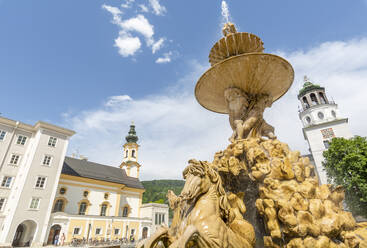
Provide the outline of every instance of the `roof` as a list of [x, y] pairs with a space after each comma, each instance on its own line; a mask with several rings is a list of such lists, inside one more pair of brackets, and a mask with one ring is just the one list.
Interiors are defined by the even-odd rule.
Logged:
[[305, 82], [302, 88], [303, 89], [300, 89], [298, 96], [298, 98], [302, 97], [305, 93], [309, 92], [309, 91], [317, 89], [324, 90], [324, 88], [319, 85], [314, 84], [308, 81], [306, 82]]
[[99, 180], [109, 182], [122, 184], [126, 186], [131, 188], [144, 189], [143, 185], [138, 178], [131, 177], [127, 176], [125, 170], [115, 167], [109, 166], [88, 161], [69, 157], [65, 157], [65, 158], [62, 170], [62, 174]]

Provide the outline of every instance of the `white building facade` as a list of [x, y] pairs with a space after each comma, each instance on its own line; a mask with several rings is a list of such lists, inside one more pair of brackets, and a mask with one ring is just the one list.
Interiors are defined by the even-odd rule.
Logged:
[[324, 159], [323, 152], [328, 149], [331, 139], [335, 137], [341, 137], [349, 139], [353, 137], [348, 126], [348, 118], [343, 118], [340, 113], [337, 104], [327, 98], [324, 87], [310, 83], [305, 77], [305, 82], [303, 87], [298, 94], [298, 98], [301, 102], [302, 108], [299, 112], [299, 117], [302, 121], [304, 138], [306, 139], [309, 145], [309, 149], [313, 157], [315, 164], [317, 173], [319, 178], [320, 184], [327, 184], [327, 176], [322, 163]]
[[42, 245], [44, 241], [54, 199], [69, 139], [74, 133], [73, 131], [43, 122], [37, 122], [34, 126], [0, 117], [0, 204], [0, 246], [7, 246]]

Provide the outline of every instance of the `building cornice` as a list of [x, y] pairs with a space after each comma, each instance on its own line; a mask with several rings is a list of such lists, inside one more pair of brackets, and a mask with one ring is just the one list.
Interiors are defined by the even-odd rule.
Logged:
[[42, 121], [38, 121], [34, 126], [24, 123], [9, 119], [4, 117], [0, 117], [0, 124], [3, 124], [12, 127], [16, 127], [23, 130], [31, 132], [39, 131], [38, 130], [43, 128], [44, 129], [51, 130], [69, 137], [74, 136], [75, 132], [69, 129], [64, 128], [51, 124]]

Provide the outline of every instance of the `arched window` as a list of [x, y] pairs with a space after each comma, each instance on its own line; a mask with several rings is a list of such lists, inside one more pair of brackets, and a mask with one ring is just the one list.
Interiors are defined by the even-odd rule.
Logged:
[[129, 157], [128, 156], [128, 150], [126, 150], [125, 154], [125, 158]]
[[107, 208], [108, 207], [107, 204], [102, 204], [101, 209], [100, 216], [106, 216]]
[[309, 108], [310, 106], [308, 102], [306, 97], [301, 98], [303, 99], [303, 102], [305, 106], [305, 108]]
[[79, 207], [79, 215], [85, 215], [87, 208], [87, 203], [86, 202], [82, 202]]
[[326, 104], [326, 100], [323, 93], [321, 92], [319, 92], [319, 96], [321, 103], [322, 104]]
[[318, 103], [316, 96], [314, 93], [311, 93], [310, 96], [312, 104], [313, 105], [317, 105]]
[[129, 208], [130, 207], [126, 206], [123, 208], [123, 212], [122, 216], [124, 217], [128, 217], [129, 212]]
[[132, 157], [135, 158], [135, 150], [132, 150]]
[[55, 204], [54, 207], [53, 212], [61, 212], [63, 211], [64, 201], [65, 200], [59, 199], [58, 199]]

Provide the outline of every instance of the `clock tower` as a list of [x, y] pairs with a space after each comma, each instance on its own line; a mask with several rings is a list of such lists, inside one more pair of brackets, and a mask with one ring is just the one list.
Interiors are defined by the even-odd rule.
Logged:
[[303, 134], [309, 145], [309, 149], [314, 159], [317, 172], [319, 178], [320, 184], [327, 184], [327, 176], [322, 164], [323, 160], [323, 152], [327, 149], [332, 138], [336, 137], [351, 138], [352, 136], [348, 126], [348, 118], [343, 118], [340, 114], [336, 103], [328, 99], [325, 93], [325, 88], [312, 83], [305, 75], [303, 88], [299, 91], [298, 98], [302, 106], [299, 112], [299, 117], [303, 125]]

